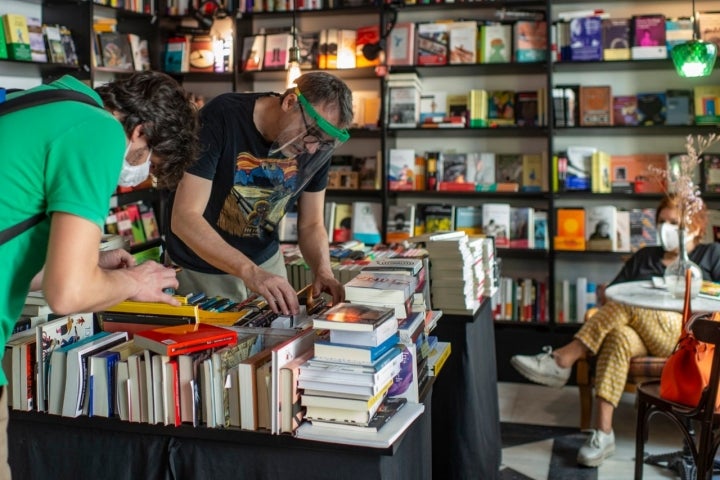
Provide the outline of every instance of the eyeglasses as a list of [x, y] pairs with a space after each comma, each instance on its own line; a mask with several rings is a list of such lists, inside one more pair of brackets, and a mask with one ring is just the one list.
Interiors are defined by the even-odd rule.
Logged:
[[321, 140], [322, 136], [318, 129], [309, 125], [306, 118], [306, 115], [301, 103], [297, 103], [301, 112], [301, 116], [307, 132], [308, 132], [302, 139], [305, 144], [308, 145], [316, 146], [317, 150], [324, 151], [330, 150], [334, 148], [336, 144], [336, 140]]

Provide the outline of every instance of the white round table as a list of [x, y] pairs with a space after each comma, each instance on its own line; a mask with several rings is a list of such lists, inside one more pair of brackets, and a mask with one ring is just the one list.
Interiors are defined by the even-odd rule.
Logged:
[[[611, 285], [606, 288], [605, 293], [607, 299], [615, 302], [638, 307], [662, 310], [669, 310], [681, 312], [683, 309], [683, 299], [674, 298], [666, 289], [659, 288], [655, 288], [650, 280], [646, 281], [639, 281], [627, 282]], [[713, 299], [699, 295], [691, 300], [691, 307], [692, 313], [720, 311], [720, 300]]]

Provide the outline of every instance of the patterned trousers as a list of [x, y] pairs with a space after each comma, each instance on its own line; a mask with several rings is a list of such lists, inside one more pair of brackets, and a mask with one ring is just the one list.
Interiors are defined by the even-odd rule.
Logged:
[[682, 320], [682, 315], [677, 312], [649, 309], [629, 306], [613, 302], [608, 302], [589, 318], [574, 337], [584, 344], [597, 357], [595, 385], [596, 395], [617, 407], [625, 386], [632, 357], [649, 355], [665, 357], [671, 354], [680, 335]]

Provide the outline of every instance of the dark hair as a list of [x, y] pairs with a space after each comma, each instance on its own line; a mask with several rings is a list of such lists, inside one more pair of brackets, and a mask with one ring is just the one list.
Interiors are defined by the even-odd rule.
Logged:
[[[351, 124], [353, 117], [352, 93], [348, 86], [340, 79], [326, 72], [310, 72], [302, 75], [296, 80], [297, 87], [310, 104], [315, 105], [324, 105], [326, 104], [337, 105], [339, 109], [339, 123], [338, 127], [345, 128]], [[281, 99], [287, 95], [294, 92], [294, 87], [285, 91]]]
[[127, 135], [130, 136], [134, 128], [142, 123], [148, 146], [163, 160], [153, 168], [159, 188], [175, 189], [188, 166], [195, 162], [199, 154], [197, 109], [191, 101], [189, 95], [172, 77], [160, 72], [146, 71], [135, 73], [126, 78], [116, 80], [95, 89], [103, 100], [105, 108], [117, 114]]

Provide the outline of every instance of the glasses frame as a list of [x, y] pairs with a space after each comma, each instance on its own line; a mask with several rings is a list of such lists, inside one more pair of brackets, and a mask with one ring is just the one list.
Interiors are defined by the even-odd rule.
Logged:
[[[330, 140], [321, 140], [320, 136], [312, 133], [309, 133], [303, 136], [302, 141], [307, 145], [317, 146], [317, 150], [324, 151], [332, 150], [336, 146], [337, 140], [334, 139]], [[311, 132], [315, 131], [318, 129], [310, 125], [307, 121], [306, 114], [301, 102], [298, 105], [306, 131]]]

